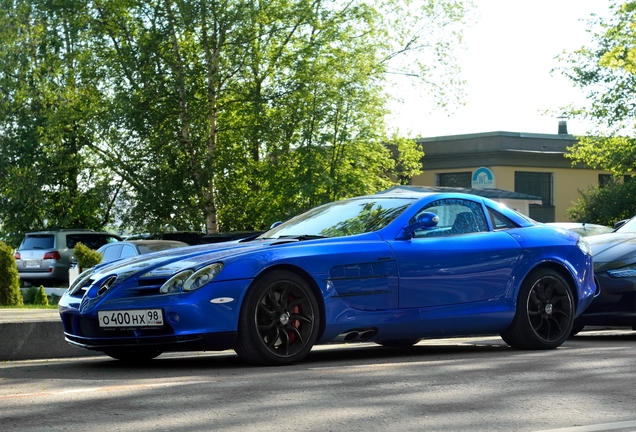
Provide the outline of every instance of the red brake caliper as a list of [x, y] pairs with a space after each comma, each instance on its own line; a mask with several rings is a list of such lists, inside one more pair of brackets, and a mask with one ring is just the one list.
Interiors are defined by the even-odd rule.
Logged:
[[[287, 334], [288, 332], [289, 343], [292, 344], [295, 340], [297, 336], [296, 333], [288, 330]], [[299, 329], [300, 325], [300, 321], [298, 320], [294, 320], [291, 324], [298, 329]], [[292, 309], [291, 314], [298, 314], [300, 309], [299, 310], [299, 306], [295, 306], [293, 310]], [[288, 297], [288, 302], [290, 303], [294, 300], [294, 296], [290, 293]]]

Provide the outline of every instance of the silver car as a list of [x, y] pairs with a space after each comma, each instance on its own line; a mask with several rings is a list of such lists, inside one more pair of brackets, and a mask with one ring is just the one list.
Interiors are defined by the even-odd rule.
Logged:
[[77, 243], [81, 243], [92, 249], [97, 249], [105, 244], [122, 241], [121, 237], [110, 233], [76, 229], [62, 229], [58, 230], [43, 231], [27, 233], [20, 246], [15, 253], [15, 257], [19, 275], [23, 281], [33, 284], [41, 284], [45, 282], [67, 284], [69, 279], [69, 268], [74, 259], [74, 248]]

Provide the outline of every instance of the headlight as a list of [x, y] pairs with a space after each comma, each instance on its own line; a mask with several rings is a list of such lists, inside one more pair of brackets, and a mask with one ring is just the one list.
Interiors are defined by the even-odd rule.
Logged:
[[608, 270], [607, 273], [611, 276], [615, 278], [617, 278], [636, 277], [636, 264], [632, 264], [618, 269], [612, 270]]
[[189, 277], [184, 284], [183, 289], [185, 291], [193, 291], [200, 288], [206, 284], [214, 279], [220, 272], [223, 268], [223, 263], [214, 263], [203, 268], [197, 271]]
[[160, 287], [160, 293], [168, 293], [182, 291], [193, 291], [200, 288], [215, 278], [223, 268], [223, 263], [214, 263], [195, 271], [190, 269], [179, 272], [172, 277]]
[[579, 237], [578, 241], [577, 242], [577, 247], [582, 250], [585, 254], [590, 255], [591, 255], [591, 249], [588, 243], [582, 238], [584, 237]]
[[73, 282], [67, 290], [68, 294], [73, 295], [77, 293], [81, 289], [90, 278], [93, 272], [93, 268], [89, 268], [80, 273]]
[[182, 289], [186, 280], [195, 272], [192, 270], [186, 270], [176, 274], [163, 284], [160, 288], [160, 293], [168, 293], [178, 291]]

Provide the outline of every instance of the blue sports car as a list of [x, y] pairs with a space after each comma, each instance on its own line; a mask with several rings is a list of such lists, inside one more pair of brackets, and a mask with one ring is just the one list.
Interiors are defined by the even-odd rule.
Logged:
[[234, 349], [245, 362], [263, 365], [286, 365], [302, 360], [316, 344], [365, 341], [387, 346], [413, 345], [423, 338], [500, 334], [506, 343], [518, 349], [553, 349], [567, 340], [574, 320], [598, 294], [587, 241], [575, 233], [538, 224], [487, 198], [457, 193], [394, 192], [348, 199], [320, 206], [274, 227], [256, 238], [169, 250], [98, 266], [81, 274], [58, 302], [66, 339], [72, 345], [101, 352], [123, 361], [147, 361], [167, 351], [199, 351]]

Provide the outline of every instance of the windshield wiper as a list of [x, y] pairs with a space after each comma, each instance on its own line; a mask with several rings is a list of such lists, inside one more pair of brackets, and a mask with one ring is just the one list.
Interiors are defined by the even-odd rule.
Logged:
[[301, 235], [285, 235], [278, 237], [279, 240], [284, 239], [294, 239], [299, 241], [308, 240], [321, 239], [326, 238], [330, 238], [327, 236], [317, 235], [303, 234]]

